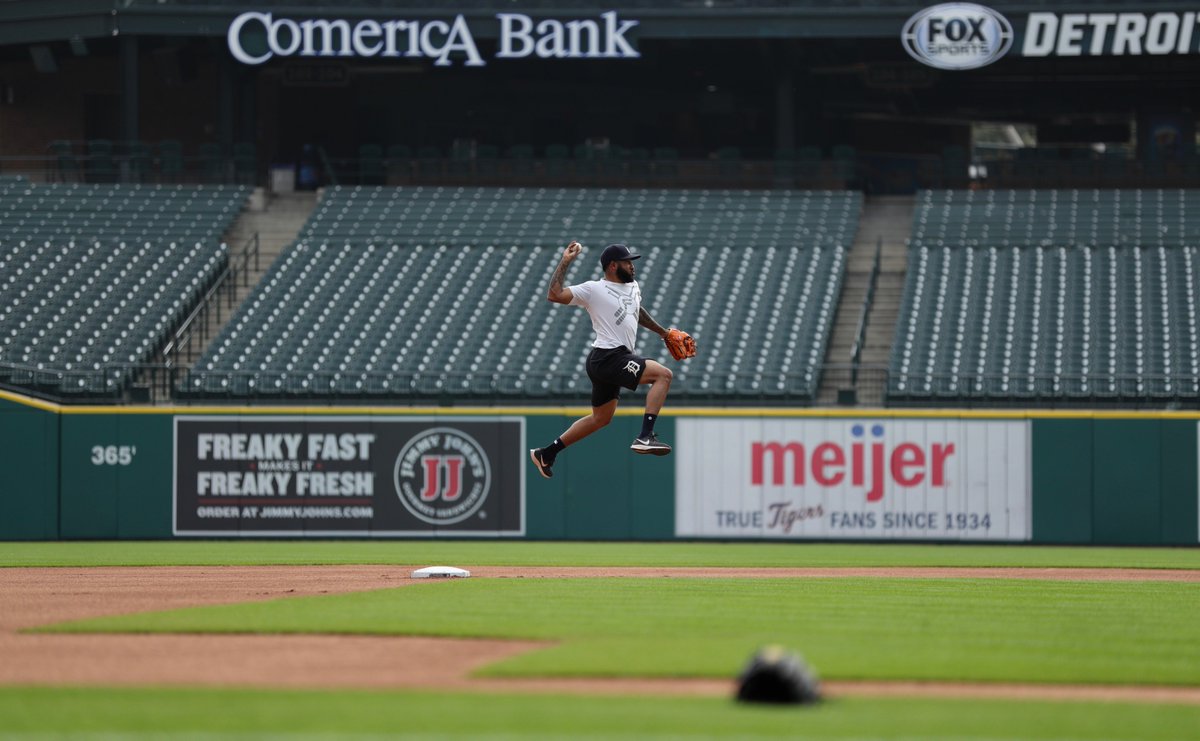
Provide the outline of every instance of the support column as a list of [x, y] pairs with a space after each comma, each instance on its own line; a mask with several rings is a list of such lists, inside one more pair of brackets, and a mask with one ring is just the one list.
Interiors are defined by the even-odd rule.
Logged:
[[[796, 146], [796, 102], [794, 76], [790, 64], [784, 62], [776, 83], [775, 100], [776, 117], [775, 132], [775, 150], [773, 157], [775, 164], [775, 184], [779, 187], [789, 188], [795, 186], [794, 164], [793, 160]], [[791, 152], [791, 157], [781, 159], [778, 155], [783, 151]]]
[[237, 140], [254, 144], [254, 167], [253, 184], [257, 185], [265, 181], [265, 155], [262, 139], [259, 135], [258, 128], [257, 70], [241, 69], [238, 74], [239, 86], [239, 113], [236, 129]]
[[795, 150], [796, 144], [795, 134], [796, 126], [796, 108], [794, 74], [790, 68], [785, 68], [781, 72], [776, 85], [776, 128], [775, 145], [776, 151], [783, 150]]
[[[129, 144], [140, 139], [139, 117], [140, 111], [139, 80], [140, 71], [138, 38], [134, 36], [122, 36], [120, 40], [119, 55], [121, 83], [121, 138], [127, 148]], [[134, 178], [129, 158], [124, 156], [121, 160], [121, 181], [128, 182]]]
[[229, 156], [232, 151], [234, 136], [236, 112], [236, 93], [237, 79], [235, 63], [228, 51], [222, 48], [217, 48], [216, 53], [219, 60], [218, 127], [218, 141], [225, 156]]

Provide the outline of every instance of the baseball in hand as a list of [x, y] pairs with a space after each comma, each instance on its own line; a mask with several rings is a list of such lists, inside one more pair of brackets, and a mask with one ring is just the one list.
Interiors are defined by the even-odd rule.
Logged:
[[578, 242], [572, 241], [567, 247], [564, 253], [564, 258], [570, 260], [577, 258], [581, 254], [583, 247]]

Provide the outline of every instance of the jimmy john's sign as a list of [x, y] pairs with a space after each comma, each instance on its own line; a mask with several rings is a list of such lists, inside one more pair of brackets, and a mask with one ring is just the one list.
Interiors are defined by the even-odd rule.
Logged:
[[185, 416], [175, 417], [174, 535], [183, 536], [513, 536], [524, 535], [524, 418], [482, 417], [423, 418], [368, 415], [356, 417], [315, 416], [243, 417]]
[[970, 70], [993, 63], [1012, 51], [1024, 57], [1136, 56], [1200, 53], [1200, 33], [1196, 32], [1199, 14], [1195, 11], [1065, 13], [1045, 12], [1028, 13], [1023, 24], [1015, 24], [995, 9], [971, 3], [944, 3], [923, 9], [908, 19], [901, 32], [902, 43], [910, 55], [923, 64], [947, 70]]
[[[458, 61], [466, 66], [484, 66], [486, 62], [467, 21], [461, 14], [451, 20], [431, 19], [298, 19], [278, 17], [269, 12], [246, 12], [234, 18], [227, 32], [227, 46], [235, 59], [247, 65], [259, 65], [278, 57], [432, 59], [435, 66], [449, 66]], [[568, 20], [536, 19], [521, 13], [495, 13], [496, 59], [628, 59], [641, 57], [631, 33], [639, 22], [620, 18], [614, 10], [595, 17]]]

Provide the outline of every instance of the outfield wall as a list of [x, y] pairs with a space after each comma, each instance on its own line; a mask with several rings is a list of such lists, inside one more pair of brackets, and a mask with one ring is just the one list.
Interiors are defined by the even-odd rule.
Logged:
[[729, 539], [913, 540], [1172, 545], [1198, 543], [1198, 413], [1025, 412], [736, 409], [669, 410], [658, 426], [661, 437], [678, 445], [671, 457], [635, 456], [626, 448], [640, 425], [640, 408], [622, 409], [609, 427], [560, 456], [552, 481], [543, 480], [528, 462], [527, 450], [557, 436], [584, 409], [500, 408], [61, 407], [6, 394], [0, 397], [0, 539], [19, 540], [227, 537], [452, 537], [608, 540]]

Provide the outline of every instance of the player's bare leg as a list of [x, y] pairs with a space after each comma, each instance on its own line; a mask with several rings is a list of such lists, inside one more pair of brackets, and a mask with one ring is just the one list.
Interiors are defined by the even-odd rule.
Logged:
[[672, 449], [670, 445], [659, 440], [653, 430], [654, 424], [665, 401], [673, 377], [672, 370], [654, 360], [646, 360], [646, 368], [639, 383], [652, 385], [648, 392], [642, 430], [631, 446], [631, 450], [639, 454], [668, 455]]
[[599, 407], [594, 407], [591, 414], [575, 421], [568, 430], [561, 435], [560, 439], [565, 447], [570, 445], [603, 428], [611, 422], [618, 404], [618, 400], [614, 399]]
[[645, 370], [639, 382], [640, 385], [650, 384], [651, 386], [647, 393], [645, 412], [648, 414], [658, 415], [664, 403], [673, 378], [673, 373], [669, 368], [653, 360], [647, 360]]
[[618, 399], [614, 399], [598, 407], [593, 407], [591, 414], [577, 420], [557, 439], [550, 445], [545, 448], [530, 450], [530, 457], [542, 476], [546, 478], [552, 478], [552, 467], [558, 453], [566, 447], [605, 427], [611, 422], [618, 404]]

